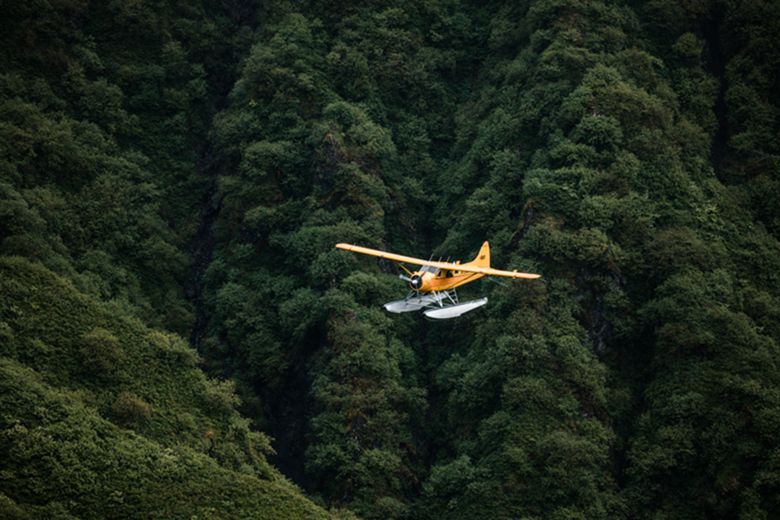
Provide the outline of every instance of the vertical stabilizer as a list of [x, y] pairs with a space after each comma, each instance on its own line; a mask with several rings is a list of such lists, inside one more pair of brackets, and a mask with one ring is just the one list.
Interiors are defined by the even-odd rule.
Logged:
[[482, 245], [479, 252], [476, 257], [470, 264], [481, 267], [490, 267], [490, 248], [489, 244], [486, 240]]

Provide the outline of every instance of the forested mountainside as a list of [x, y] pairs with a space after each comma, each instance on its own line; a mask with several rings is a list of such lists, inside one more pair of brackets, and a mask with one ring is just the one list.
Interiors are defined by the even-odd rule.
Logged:
[[[631, 1], [615, 2], [577, 0], [381, 2], [146, 0], [133, 1], [38, 0], [3, 4], [0, 39], [0, 510], [2, 518], [443, 518], [775, 518], [780, 510], [780, 38], [780, 3], [770, 0]], [[405, 294], [394, 266], [333, 249], [341, 241], [412, 254], [468, 259], [489, 239], [494, 265], [543, 274], [541, 280], [474, 284], [463, 292], [490, 296], [487, 307], [446, 323], [384, 313], [381, 304]]]

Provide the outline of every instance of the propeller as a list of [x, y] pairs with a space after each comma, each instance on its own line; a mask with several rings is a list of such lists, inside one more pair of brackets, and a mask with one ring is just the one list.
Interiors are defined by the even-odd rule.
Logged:
[[419, 291], [423, 284], [421, 275], [414, 274], [410, 277], [399, 273], [399, 278], [409, 283], [411, 289], [415, 291], [419, 296]]
[[419, 298], [420, 293], [420, 289], [423, 283], [422, 281], [422, 277], [409, 269], [404, 264], [399, 262], [397, 265], [408, 275], [403, 274], [399, 274], [400, 279], [409, 283], [410, 288], [415, 292]]

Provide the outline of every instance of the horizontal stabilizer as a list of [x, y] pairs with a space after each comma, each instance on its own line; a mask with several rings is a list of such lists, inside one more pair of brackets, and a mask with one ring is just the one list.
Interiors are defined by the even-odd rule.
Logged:
[[426, 317], [437, 319], [448, 319], [458, 317], [468, 312], [483, 306], [489, 301], [486, 297], [476, 300], [468, 301], [463, 303], [437, 308], [433, 308], [425, 311], [424, 313]]

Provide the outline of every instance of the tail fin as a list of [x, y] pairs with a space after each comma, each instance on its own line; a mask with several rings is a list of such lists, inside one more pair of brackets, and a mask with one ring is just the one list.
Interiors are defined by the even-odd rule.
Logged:
[[490, 267], [490, 248], [489, 244], [486, 240], [482, 245], [479, 252], [476, 257], [470, 264], [481, 267]]

